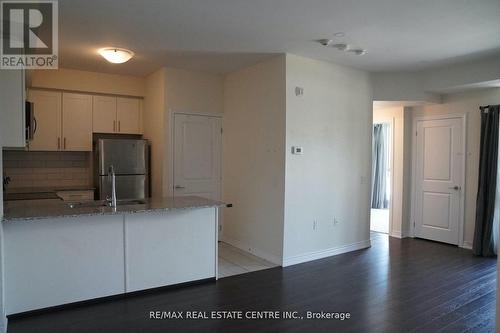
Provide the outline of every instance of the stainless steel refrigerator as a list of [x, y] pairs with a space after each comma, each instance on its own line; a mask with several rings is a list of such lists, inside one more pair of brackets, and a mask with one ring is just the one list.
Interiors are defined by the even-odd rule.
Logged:
[[118, 200], [129, 199], [143, 199], [149, 196], [149, 152], [147, 140], [127, 139], [99, 139], [96, 144], [95, 157], [94, 172], [96, 184], [98, 188], [98, 199], [103, 200], [111, 196], [111, 190], [112, 186], [108, 176], [110, 166], [113, 166], [116, 177], [116, 194]]

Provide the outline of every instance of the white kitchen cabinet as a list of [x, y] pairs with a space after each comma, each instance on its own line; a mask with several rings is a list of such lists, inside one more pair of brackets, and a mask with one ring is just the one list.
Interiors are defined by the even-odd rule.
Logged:
[[161, 213], [129, 214], [125, 215], [125, 234], [126, 282], [125, 291], [130, 292], [215, 277], [217, 262], [217, 214], [216, 209], [210, 208], [196, 209], [177, 210]]
[[98, 133], [136, 134], [142, 134], [142, 101], [137, 98], [102, 96], [93, 96], [93, 132]]
[[25, 147], [25, 81], [24, 76], [25, 74], [23, 70], [2, 70], [0, 77], [0, 146], [7, 147]]
[[62, 106], [62, 150], [71, 151], [92, 151], [92, 95], [69, 93], [63, 93]]
[[[33, 102], [36, 122], [36, 132], [33, 139], [29, 144], [29, 150], [34, 151], [92, 151], [92, 133], [138, 134], [142, 134], [142, 99], [133, 98], [73, 93], [34, 89], [29, 91], [29, 101]], [[24, 141], [24, 111], [22, 111], [23, 116], [21, 129], [23, 137], [17, 141]]]
[[30, 90], [29, 95], [29, 100], [34, 104], [34, 113], [36, 124], [36, 130], [34, 134], [34, 138], [29, 144], [29, 151], [92, 151], [92, 95], [40, 90]]
[[127, 213], [116, 215], [105, 215], [52, 218], [11, 221], [4, 223], [3, 230], [5, 278], [5, 311], [7, 315], [135, 291], [216, 277], [217, 273], [217, 207], [172, 210], [161, 212]]
[[141, 134], [142, 130], [141, 121], [141, 105], [140, 100], [136, 98], [117, 97], [117, 132], [125, 134]]
[[5, 270], [5, 309], [8, 314], [17, 313], [75, 302], [124, 293], [124, 255], [123, 216], [118, 215], [45, 219], [4, 223], [4, 233], [7, 237], [4, 242]]
[[30, 90], [28, 100], [33, 103], [34, 111], [34, 116], [36, 123], [36, 129], [33, 140], [29, 142], [29, 150], [36, 151], [57, 151], [61, 149], [62, 104], [62, 93], [60, 92], [37, 90]]
[[96, 95], [92, 97], [93, 99], [93, 133], [114, 133], [116, 130], [117, 97]]

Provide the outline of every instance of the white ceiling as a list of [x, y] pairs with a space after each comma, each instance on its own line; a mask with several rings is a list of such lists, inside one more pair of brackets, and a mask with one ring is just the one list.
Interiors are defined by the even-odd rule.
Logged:
[[[371, 71], [384, 71], [415, 70], [472, 60], [500, 53], [500, 0], [230, 0], [59, 0], [60, 67], [136, 75], [146, 75], [163, 66], [168, 66], [223, 73], [229, 72], [259, 61], [274, 54], [286, 52], [329, 61]], [[112, 46], [132, 49], [137, 55], [130, 62], [119, 65], [108, 64], [95, 52], [99, 47]], [[332, 38], [369, 50], [367, 55], [357, 56], [321, 46], [313, 41], [319, 38]], [[346, 33], [345, 38], [334, 38], [334, 32]]]

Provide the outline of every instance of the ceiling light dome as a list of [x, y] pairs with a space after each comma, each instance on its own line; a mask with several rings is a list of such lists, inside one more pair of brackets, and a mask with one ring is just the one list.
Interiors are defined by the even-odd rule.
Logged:
[[126, 49], [109, 47], [110, 48], [103, 48], [98, 50], [98, 53], [109, 62], [118, 64], [127, 62], [129, 60], [135, 55], [132, 51]]

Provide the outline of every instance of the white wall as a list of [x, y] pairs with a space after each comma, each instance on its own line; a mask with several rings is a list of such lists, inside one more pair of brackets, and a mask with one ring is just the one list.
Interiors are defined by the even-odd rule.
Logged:
[[435, 67], [420, 71], [404, 72], [379, 72], [371, 74], [374, 92], [374, 100], [381, 101], [421, 101], [433, 103], [440, 103], [441, 94], [462, 91], [472, 88], [491, 86], [492, 83], [496, 83], [496, 87], [500, 81], [500, 57], [493, 57], [441, 67]]
[[404, 121], [403, 156], [404, 160], [403, 161], [403, 209], [402, 232], [402, 237], [406, 237], [410, 234], [411, 206], [412, 162], [412, 142], [413, 138], [412, 121], [413, 121], [412, 114], [413, 107], [404, 107]]
[[166, 108], [165, 91], [165, 69], [161, 69], [148, 76], [145, 80], [146, 84], [143, 115], [143, 121], [144, 137], [150, 141], [151, 147], [151, 185], [152, 195], [156, 197], [165, 195], [162, 188], [163, 180], [163, 170], [165, 162], [165, 119]]
[[235, 206], [224, 210], [224, 225], [223, 240], [235, 246], [264, 258], [277, 264], [281, 264], [282, 257], [283, 239], [285, 168], [285, 56], [282, 55], [227, 75], [224, 81], [224, 134], [223, 138], [224, 174], [223, 179], [224, 183], [223, 200]]
[[391, 167], [391, 191], [392, 195], [390, 204], [391, 206], [391, 227], [389, 228], [391, 236], [401, 238], [406, 236], [403, 232], [403, 222], [405, 219], [403, 208], [404, 192], [404, 175], [405, 171], [404, 166], [404, 130], [405, 132], [404, 106], [398, 107], [381, 107], [374, 107], [373, 118], [374, 123], [386, 122], [391, 124], [392, 132], [392, 140], [391, 144], [393, 165]]
[[440, 95], [438, 94], [427, 91], [424, 85], [424, 77], [422, 73], [418, 72], [379, 72], [370, 74], [373, 88], [373, 99], [376, 101], [416, 101], [436, 103], [440, 103]]
[[165, 68], [166, 74], [166, 94], [167, 106], [169, 110], [174, 111], [197, 113], [212, 113], [219, 114], [223, 112], [223, 77], [220, 75], [202, 72], [191, 71], [173, 68]]
[[442, 67], [429, 69], [422, 72], [423, 78], [423, 85], [426, 91], [443, 92], [465, 89], [468, 87], [474, 87], [481, 83], [500, 80], [500, 57], [496, 56], [496, 57], [470, 62]]
[[223, 110], [223, 79], [221, 75], [170, 68], [162, 68], [145, 78], [144, 137], [152, 142], [152, 196], [166, 196], [171, 195], [171, 172], [170, 137], [172, 112], [207, 113], [221, 114]]
[[171, 136], [173, 116], [173, 112], [213, 114], [221, 114], [223, 111], [223, 76], [216, 74], [172, 68], [165, 68], [165, 89], [166, 111], [164, 122], [164, 141], [167, 143], [163, 149], [164, 156], [167, 161], [163, 166], [163, 193], [166, 195], [173, 195], [172, 184], [173, 155], [171, 143]]
[[145, 96], [145, 79], [141, 77], [130, 76], [126, 75], [119, 75], [77, 70], [60, 68], [56, 70], [34, 70], [30, 71], [30, 87], [68, 90], [97, 93], [137, 96]]
[[[370, 179], [371, 175], [372, 92], [369, 75], [365, 72], [333, 64], [292, 55], [286, 55], [286, 179], [284, 245], [284, 265], [292, 264], [369, 246]], [[291, 146], [303, 146], [305, 155], [291, 155]], [[304, 96], [295, 96], [295, 86], [304, 87]], [[316, 220], [316, 231], [312, 228]], [[334, 224], [334, 218], [339, 222]]]
[[412, 116], [414, 117], [426, 115], [445, 114], [467, 114], [466, 161], [465, 203], [465, 217], [464, 246], [470, 247], [472, 244], [474, 232], [476, 200], [477, 193], [480, 145], [480, 118], [479, 105], [500, 104], [500, 88], [474, 90], [463, 93], [444, 95], [442, 104], [419, 106], [413, 107]]

